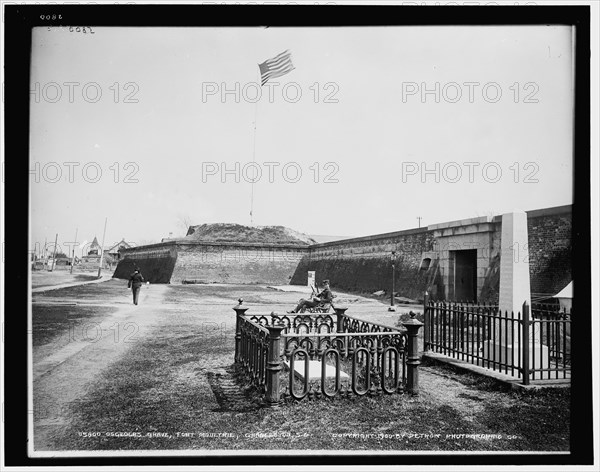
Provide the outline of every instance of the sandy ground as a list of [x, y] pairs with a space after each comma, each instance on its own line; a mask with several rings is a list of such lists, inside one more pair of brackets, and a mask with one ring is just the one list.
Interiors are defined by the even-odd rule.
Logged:
[[[161, 302], [167, 285], [145, 286], [140, 294], [140, 305], [123, 305], [122, 297], [131, 298], [131, 291], [123, 286], [123, 282], [109, 281], [114, 285], [116, 295], [111, 301], [99, 300], [95, 303], [85, 302], [71, 298], [71, 302], [114, 308], [112, 312], [101, 320], [88, 325], [74, 324], [73, 329], [54, 341], [34, 349], [32, 359], [33, 387], [35, 432], [34, 443], [36, 449], [44, 449], [49, 442], [49, 438], [69, 422], [68, 413], [64, 406], [84, 398], [90, 385], [98, 375], [112, 363], [124, 355], [126, 351], [160, 322], [159, 318], [164, 312]], [[62, 302], [70, 301], [60, 297], [60, 291], [53, 291]], [[45, 303], [55, 303], [59, 300], [50, 299]], [[36, 422], [36, 416], [42, 417]], [[49, 410], [51, 414], [44, 414]]]
[[[232, 364], [235, 326], [235, 313], [232, 308], [241, 296], [249, 309], [247, 313], [270, 311], [286, 312], [306, 293], [247, 286], [191, 286], [147, 285], [143, 287], [138, 307], [131, 304], [131, 292], [124, 281], [114, 279], [98, 285], [84, 287], [80, 293], [73, 289], [60, 289], [33, 296], [33, 312], [48, 305], [66, 303], [110, 309], [92, 324], [76, 318], [67, 332], [33, 349], [33, 400], [34, 449], [38, 451], [62, 449], [73, 422], [73, 404], [89, 401], [101, 383], [104, 390], [111, 382], [106, 380], [114, 365], [131, 357], [132, 349], [151, 345], [156, 357], [147, 361], [154, 362], [165, 354], [159, 349], [174, 349], [169, 342], [176, 336], [180, 341], [198, 335], [200, 345], [205, 334], [217, 344], [206, 343], [200, 356], [190, 354], [190, 362], [170, 372], [169, 388], [191, 389], [203, 399], [202, 409], [214, 411], [220, 407], [205, 374], [220, 375]], [[500, 392], [479, 392], [470, 395], [464, 385], [449, 376], [424, 367], [420, 374], [422, 397], [457, 409], [467, 420], [475, 418], [485, 402], [505, 403], [510, 401]], [[387, 305], [379, 301], [333, 291], [338, 294], [337, 303], [350, 307], [347, 313], [393, 326], [402, 313], [416, 307], [402, 307], [395, 313], [387, 312]], [[147, 395], [157, 395], [156, 390], [151, 388], [137, 394], [140, 401]]]
[[[60, 269], [62, 270], [48, 271], [40, 271], [36, 270], [31, 272], [32, 288], [37, 289], [43, 287], [51, 287], [65, 284], [78, 283], [85, 281], [91, 281], [97, 279], [97, 270], [93, 272], [74, 272], [72, 275], [68, 270]], [[111, 277], [112, 273], [108, 274], [105, 270], [102, 275]]]
[[[77, 297], [62, 289], [45, 292], [43, 297], [33, 297], [33, 309], [44, 305], [63, 304], [108, 307], [112, 309], [109, 315], [90, 324], [76, 323], [68, 332], [46, 344], [34, 348], [32, 359], [35, 434], [34, 443], [35, 450], [46, 450], [57, 446], [64, 430], [71, 421], [69, 405], [85, 400], [98, 376], [112, 364], [124, 356], [134, 345], [165, 334], [183, 324], [192, 324], [213, 329], [214, 320], [218, 319], [219, 331], [233, 335], [235, 324], [235, 313], [232, 309], [239, 297], [245, 298], [244, 305], [249, 307], [248, 314], [265, 310], [283, 313], [295, 305], [300, 298], [307, 297], [305, 287], [281, 290], [260, 285], [260, 296], [255, 294], [252, 286], [242, 287], [227, 300], [220, 296], [203, 295], [199, 305], [200, 297], [178, 296], [178, 302], [167, 301], [165, 296], [174, 289], [169, 285], [143, 285], [138, 306], [131, 304], [131, 291], [127, 289], [124, 281], [114, 279], [102, 284], [104, 289], [111, 289], [111, 297]], [[385, 305], [377, 301], [353, 295], [337, 292], [336, 303], [351, 307], [352, 314], [388, 324], [394, 324], [400, 313], [389, 313]], [[75, 280], [64, 273], [47, 273], [39, 277], [41, 285], [70, 284]], [[200, 367], [220, 374], [231, 361], [207, 357], [199, 362]], [[228, 286], [220, 284], [188, 286], [186, 292], [212, 287], [219, 289]], [[209, 384], [201, 381], [197, 388], [210, 393]], [[219, 407], [215, 399], [213, 407]]]

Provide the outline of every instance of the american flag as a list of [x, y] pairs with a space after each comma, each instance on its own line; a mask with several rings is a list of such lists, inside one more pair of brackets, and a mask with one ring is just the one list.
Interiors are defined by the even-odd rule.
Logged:
[[282, 76], [295, 69], [291, 60], [291, 53], [287, 50], [272, 58], [258, 65], [261, 73], [261, 86], [265, 84], [270, 79]]

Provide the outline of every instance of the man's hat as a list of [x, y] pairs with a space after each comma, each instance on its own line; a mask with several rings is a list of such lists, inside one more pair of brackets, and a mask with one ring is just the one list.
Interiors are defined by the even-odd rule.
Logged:
[[329, 280], [327, 279], [323, 280], [322, 283], [323, 285], [328, 284], [329, 284]]

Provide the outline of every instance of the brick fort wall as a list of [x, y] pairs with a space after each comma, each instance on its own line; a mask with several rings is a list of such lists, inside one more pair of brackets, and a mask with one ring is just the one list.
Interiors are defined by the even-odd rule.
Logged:
[[[439, 280], [439, 276], [427, 271], [420, 270], [420, 264], [424, 253], [435, 251], [434, 232], [424, 228], [311, 245], [309, 252], [299, 263], [290, 283], [303, 285], [307, 283], [307, 271], [316, 271], [317, 281], [329, 279], [333, 288], [361, 293], [371, 293], [378, 290], [391, 291], [391, 250], [397, 251], [395, 291], [401, 296], [421, 300], [429, 284]], [[536, 294], [554, 294], [561, 290], [572, 280], [571, 259], [572, 238], [571, 233], [571, 205], [527, 212], [531, 291]], [[501, 215], [494, 218], [494, 229], [491, 234], [489, 248], [485, 248], [490, 254], [488, 267], [477, 267], [485, 281], [478, 294], [483, 301], [497, 303], [499, 286], [499, 248], [501, 244]], [[439, 295], [444, 298], [443, 292]]]
[[566, 206], [527, 212], [528, 218], [528, 235], [530, 267], [531, 292], [541, 294], [555, 294], [561, 290], [573, 279], [572, 268], [572, 226], [571, 205]]
[[158, 244], [135, 247], [123, 251], [122, 256], [118, 263], [112, 278], [128, 279], [130, 275], [135, 269], [136, 265], [139, 269], [144, 278], [151, 283], [170, 283], [171, 278], [177, 259], [177, 250], [175, 245], [171, 243], [160, 243]]
[[[113, 277], [127, 279], [137, 264], [145, 278], [152, 283], [180, 283], [187, 281], [207, 283], [272, 284], [307, 285], [307, 271], [316, 271], [317, 281], [328, 278], [335, 289], [363, 293], [371, 293], [378, 290], [391, 291], [391, 250], [397, 251], [395, 291], [401, 296], [422, 300], [424, 291], [440, 277], [434, 273], [434, 263], [429, 270], [420, 270], [422, 257], [436, 254], [434, 232], [426, 228], [414, 229], [307, 246], [299, 246], [253, 243], [218, 243], [169, 241], [125, 250]], [[571, 257], [572, 238], [571, 231], [571, 205], [527, 212], [531, 286], [532, 292], [538, 294], [556, 294], [572, 280]], [[494, 230], [489, 238], [491, 255], [488, 267], [478, 267], [486, 278], [481, 293], [483, 300], [497, 302], [501, 217], [494, 217]]]
[[301, 259], [307, 252], [307, 247], [281, 245], [222, 243], [213, 243], [209, 244], [186, 244], [177, 246], [177, 261], [171, 279], [171, 283], [180, 283], [184, 281], [193, 281], [199, 283], [265, 284], [275, 284], [280, 285], [289, 284], [296, 268]]
[[418, 299], [422, 297], [427, 285], [427, 273], [419, 270], [423, 252], [431, 251], [432, 245], [432, 232], [424, 228], [319, 244], [310, 246], [310, 251], [300, 262], [291, 281], [292, 284], [307, 285], [307, 271], [316, 271], [317, 282], [323, 279], [329, 279], [332, 286], [340, 290], [368, 293], [380, 290], [390, 293], [392, 268], [391, 251], [395, 250], [397, 254], [395, 266], [395, 290], [401, 296]]

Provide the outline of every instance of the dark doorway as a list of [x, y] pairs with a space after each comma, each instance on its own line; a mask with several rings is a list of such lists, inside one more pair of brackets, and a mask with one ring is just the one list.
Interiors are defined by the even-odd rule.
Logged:
[[457, 301], [468, 301], [477, 302], [477, 250], [461, 250], [457, 251], [452, 251], [454, 254], [454, 299]]

